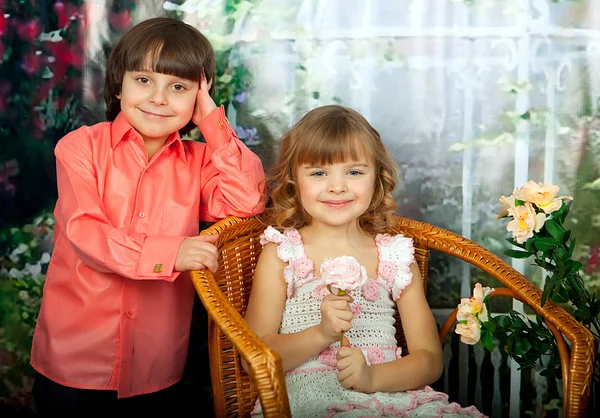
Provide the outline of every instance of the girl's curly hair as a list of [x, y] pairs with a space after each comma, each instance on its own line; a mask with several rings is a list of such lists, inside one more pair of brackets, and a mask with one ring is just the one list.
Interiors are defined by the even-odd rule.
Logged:
[[269, 201], [267, 203], [270, 223], [280, 228], [294, 228], [298, 229], [310, 224], [312, 218], [303, 208], [297, 188], [297, 168], [302, 164], [325, 165], [348, 161], [358, 161], [362, 155], [374, 162], [376, 171], [373, 197], [367, 211], [358, 218], [359, 225], [365, 233], [373, 235], [386, 232], [391, 224], [391, 218], [398, 205], [392, 195], [398, 176], [398, 168], [387, 152], [378, 132], [371, 126], [365, 118], [353, 109], [337, 105], [326, 105], [311, 110], [294, 126], [284, 136], [280, 146], [278, 161], [274, 164], [266, 178], [266, 190]]

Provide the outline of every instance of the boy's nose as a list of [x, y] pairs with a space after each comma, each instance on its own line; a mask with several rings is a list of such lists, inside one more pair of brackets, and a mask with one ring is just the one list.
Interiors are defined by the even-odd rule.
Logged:
[[153, 89], [150, 95], [149, 100], [153, 103], [158, 105], [165, 104], [166, 104], [166, 94], [161, 90], [163, 89], [155, 88], [157, 89]]

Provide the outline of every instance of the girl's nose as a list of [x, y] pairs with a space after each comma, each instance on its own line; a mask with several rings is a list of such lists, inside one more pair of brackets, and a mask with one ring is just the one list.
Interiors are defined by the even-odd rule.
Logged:
[[332, 193], [338, 194], [343, 193], [347, 191], [347, 185], [343, 178], [334, 178], [332, 177], [330, 182], [329, 185], [329, 191]]

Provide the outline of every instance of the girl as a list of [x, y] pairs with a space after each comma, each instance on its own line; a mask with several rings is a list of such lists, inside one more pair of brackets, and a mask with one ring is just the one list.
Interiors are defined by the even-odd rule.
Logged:
[[[475, 407], [465, 408], [447, 402], [447, 395], [433, 391], [428, 385], [438, 379], [443, 370], [442, 353], [435, 322], [426, 300], [418, 267], [414, 261], [412, 240], [403, 236], [386, 234], [396, 205], [392, 195], [398, 173], [395, 165], [387, 153], [377, 131], [357, 111], [331, 104], [312, 110], [284, 136], [274, 174], [268, 178], [267, 187], [271, 197], [272, 222], [262, 236], [263, 249], [258, 262], [245, 318], [254, 332], [282, 358], [293, 417], [370, 416], [481, 416]], [[400, 314], [410, 354], [402, 357], [395, 339], [394, 302]], [[343, 296], [336, 295], [328, 280], [337, 276], [354, 278], [359, 287]], [[262, 415], [258, 400], [253, 415]]]
[[[62, 138], [55, 147], [58, 193], [54, 250], [47, 273], [42, 304], [33, 339], [30, 364], [39, 372], [32, 389], [40, 416], [109, 416], [119, 411], [155, 414], [172, 410], [181, 403], [169, 402], [174, 391], [161, 391], [180, 381], [185, 367], [195, 291], [186, 271], [204, 268], [217, 269], [216, 239], [197, 236], [199, 221], [212, 221], [232, 215], [249, 216], [262, 211], [260, 183], [265, 179], [261, 162], [237, 137], [227, 121], [222, 107], [217, 108], [212, 98], [215, 57], [210, 43], [198, 30], [176, 19], [156, 18], [142, 22], [126, 33], [113, 49], [108, 61], [105, 84], [106, 122], [80, 128]], [[197, 125], [207, 143], [181, 140], [181, 136]]]

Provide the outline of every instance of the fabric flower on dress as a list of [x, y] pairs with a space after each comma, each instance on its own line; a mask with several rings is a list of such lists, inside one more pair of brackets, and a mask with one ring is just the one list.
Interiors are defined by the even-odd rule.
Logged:
[[320, 284], [316, 286], [314, 291], [316, 299], [321, 300], [328, 294], [330, 293], [325, 284]]
[[381, 246], [388, 247], [393, 243], [393, 237], [387, 234], [380, 234], [376, 235], [376, 243]]
[[331, 347], [327, 347], [318, 357], [318, 361], [328, 366], [333, 367], [337, 367], [336, 350], [337, 352], [337, 350]]
[[380, 261], [378, 269], [378, 274], [384, 279], [385, 279], [388, 284], [391, 284], [394, 280], [397, 274], [397, 269], [396, 265], [392, 262], [388, 261]]
[[352, 314], [353, 312], [353, 317], [357, 317], [361, 313], [363, 309], [361, 305], [359, 304], [354, 304], [351, 306]]
[[382, 350], [376, 347], [368, 347], [367, 350], [367, 360], [369, 365], [372, 365], [384, 363], [385, 357], [383, 353]]
[[309, 258], [304, 257], [296, 260], [293, 267], [296, 274], [299, 278], [303, 279], [307, 277], [311, 273], [314, 271], [314, 267], [313, 263]]
[[380, 292], [379, 288], [377, 284], [374, 280], [369, 279], [362, 287], [362, 291], [364, 298], [370, 301], [376, 301], [380, 294]]

